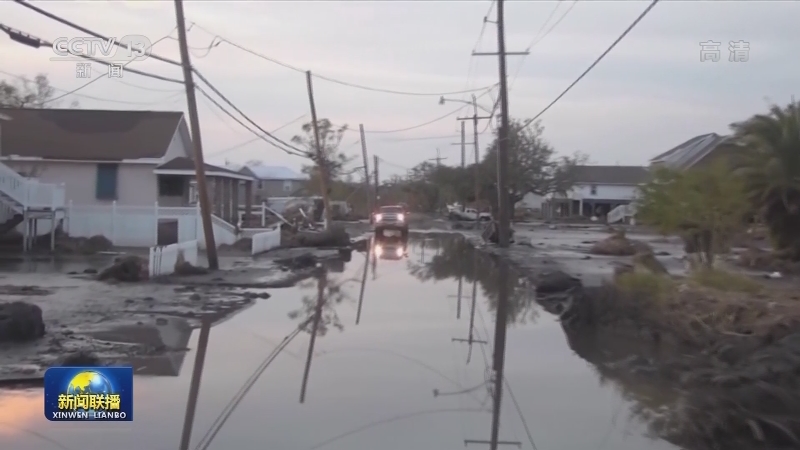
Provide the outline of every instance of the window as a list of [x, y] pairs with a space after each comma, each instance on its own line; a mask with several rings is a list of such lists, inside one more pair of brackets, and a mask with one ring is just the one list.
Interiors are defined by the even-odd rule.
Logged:
[[159, 196], [166, 196], [179, 197], [183, 196], [184, 190], [184, 177], [175, 175], [158, 175], [158, 182]]
[[258, 181], [257, 186], [258, 189], [263, 189], [263, 183], [262, 181]]
[[288, 180], [287, 180], [283, 182], [283, 191], [286, 192], [291, 192], [292, 190], [292, 182]]
[[103, 163], [97, 165], [96, 192], [96, 198], [100, 200], [117, 200], [117, 192], [118, 164]]
[[597, 195], [597, 186], [595, 185], [591, 185], [590, 187], [590, 191], [591, 195]]
[[189, 188], [189, 203], [193, 205], [197, 203], [198, 201], [198, 192], [197, 188], [196, 181], [190, 181]]

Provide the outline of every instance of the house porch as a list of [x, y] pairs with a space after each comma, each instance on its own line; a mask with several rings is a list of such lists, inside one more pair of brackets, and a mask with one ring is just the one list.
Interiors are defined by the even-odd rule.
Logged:
[[[240, 192], [244, 190], [245, 208], [243, 220], [247, 222], [252, 214], [252, 200], [253, 178], [221, 167], [205, 164], [206, 181], [212, 214], [229, 223], [238, 226], [239, 220], [239, 206]], [[194, 161], [188, 158], [176, 158], [158, 167], [154, 170], [158, 180], [158, 203], [163, 206], [196, 206], [198, 201], [198, 193], [195, 177]]]

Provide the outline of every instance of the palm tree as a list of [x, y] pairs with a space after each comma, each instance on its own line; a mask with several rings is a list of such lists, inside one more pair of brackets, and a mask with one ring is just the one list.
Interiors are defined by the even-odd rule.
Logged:
[[774, 245], [779, 254], [793, 260], [800, 260], [800, 104], [793, 101], [784, 108], [774, 105], [767, 114], [756, 115], [743, 122], [731, 124], [735, 140], [746, 148], [737, 167], [745, 179], [747, 195], [768, 228]]

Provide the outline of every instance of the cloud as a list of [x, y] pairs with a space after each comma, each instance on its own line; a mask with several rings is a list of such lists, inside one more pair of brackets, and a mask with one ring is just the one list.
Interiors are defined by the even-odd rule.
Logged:
[[[800, 68], [794, 54], [795, 19], [800, 13], [799, 2], [686, 2], [662, 0], [597, 67], [542, 116], [547, 138], [564, 154], [578, 149], [589, 154], [596, 163], [643, 161], [699, 133], [726, 131], [727, 124], [766, 109], [764, 96], [781, 103], [790, 100]], [[256, 57], [223, 43], [206, 53], [215, 33], [304, 70], [366, 86], [417, 92], [454, 91], [498, 82], [497, 57], [470, 55], [473, 48], [488, 52], [496, 50], [496, 25], [487, 22], [479, 42], [478, 37], [489, 2], [227, 2], [205, 1], [185, 3], [187, 19], [211, 30], [210, 34], [196, 27], [188, 33], [194, 65], [245, 112], [266, 128], [276, 127], [309, 110], [304, 75]], [[528, 57], [508, 56], [511, 115], [532, 118], [556, 97], [601, 54], [646, 7], [646, 2], [579, 2], [559, 21], [572, 2], [507, 2], [507, 50], [520, 52], [530, 44], [555, 6], [559, 5], [548, 27], [560, 22], [537, 42]], [[314, 89], [319, 114], [337, 123], [364, 124], [368, 131], [404, 128], [431, 120], [456, 107], [438, 105], [437, 97], [404, 96], [358, 90], [315, 78]], [[41, 7], [102, 33], [143, 34], [157, 40], [175, 26], [173, 2], [113, 2], [49, 2]], [[458, 151], [449, 138], [434, 140], [399, 140], [409, 138], [458, 134], [459, 123], [452, 117], [404, 133], [367, 135], [369, 151], [406, 167], [435, 155], [437, 145], [443, 152]], [[170, 97], [180, 86], [126, 74], [124, 81], [102, 80], [79, 92], [124, 101], [163, 102], [137, 109], [184, 109], [180, 97]], [[27, 76], [46, 71], [55, 86], [67, 90], [81, 86], [69, 64], [50, 62], [47, 50], [34, 50], [4, 39], [0, 41], [4, 70]], [[200, 112], [205, 150], [210, 154], [250, 139], [251, 134], [201, 100]], [[1, 2], [0, 16], [5, 24], [51, 40], [60, 35], [76, 36], [80, 33], [9, 2]], [[301, 161], [257, 142], [223, 155], [234, 161], [258, 158], [298, 168]], [[728, 62], [726, 45], [731, 39], [750, 42], [750, 60], [745, 63]], [[700, 42], [711, 39], [721, 43], [721, 62], [700, 62]], [[137, 68], [181, 79], [180, 69], [152, 60], [136, 63]], [[178, 60], [177, 43], [170, 38], [158, 44], [156, 52]], [[127, 108], [132, 106], [79, 98], [84, 108]], [[278, 134], [286, 140], [299, 130], [299, 124]], [[380, 171], [387, 176], [403, 171], [387, 166]], [[353, 131], [344, 141], [356, 141], [358, 133]], [[488, 132], [480, 140], [488, 145], [491, 137]], [[451, 96], [469, 101], [469, 94]], [[481, 104], [492, 107], [488, 96]]]

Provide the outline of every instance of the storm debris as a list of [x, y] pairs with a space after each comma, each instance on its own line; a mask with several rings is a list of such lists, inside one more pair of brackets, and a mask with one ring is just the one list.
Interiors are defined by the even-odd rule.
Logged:
[[115, 258], [114, 263], [110, 266], [102, 270], [98, 275], [98, 280], [105, 281], [112, 280], [124, 282], [135, 282], [147, 280], [149, 275], [148, 266], [148, 262], [142, 258], [134, 255], [126, 255], [126, 256]]
[[45, 335], [45, 325], [43, 321], [42, 311], [39, 306], [19, 301], [8, 303], [0, 303], [0, 342], [25, 342], [35, 340]]
[[614, 230], [613, 234], [607, 238], [597, 242], [590, 248], [589, 252], [594, 255], [611, 256], [632, 256], [638, 253], [652, 253], [652, 248], [644, 242], [632, 240], [627, 238], [624, 230]]

